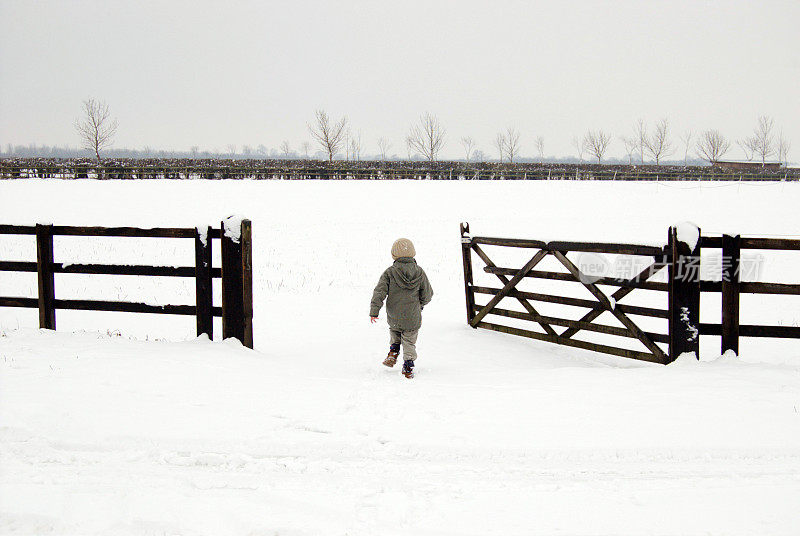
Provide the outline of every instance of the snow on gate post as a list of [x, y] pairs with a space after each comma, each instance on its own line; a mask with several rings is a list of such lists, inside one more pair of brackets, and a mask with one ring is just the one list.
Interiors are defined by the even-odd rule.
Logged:
[[683, 223], [669, 228], [668, 245], [670, 259], [668, 270], [669, 308], [668, 312], [669, 332], [669, 362], [674, 361], [684, 353], [693, 353], [695, 358], [699, 360], [700, 293], [701, 268], [701, 235], [699, 227], [690, 223]]
[[209, 225], [196, 228], [195, 243], [195, 267], [197, 335], [205, 334], [213, 341], [212, 264], [212, 243]]
[[472, 261], [471, 239], [468, 222], [460, 223], [461, 242], [462, 248], [462, 256], [464, 272], [464, 279], [466, 300], [467, 316], [468, 324], [471, 324], [472, 320], [475, 315], [474, 305], [475, 305], [474, 299]]
[[235, 337], [241, 341], [243, 345], [249, 348], [253, 348], [253, 334], [252, 269], [252, 247], [251, 224], [250, 220], [235, 216], [231, 216], [222, 222], [221, 244], [222, 264], [222, 312], [223, 338]]

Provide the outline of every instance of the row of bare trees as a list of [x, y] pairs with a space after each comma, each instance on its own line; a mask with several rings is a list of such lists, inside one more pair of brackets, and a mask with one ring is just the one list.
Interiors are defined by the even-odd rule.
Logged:
[[[335, 121], [322, 109], [315, 111], [314, 121], [307, 126], [311, 136], [331, 162], [337, 154], [344, 151], [347, 159], [360, 160], [363, 149], [361, 133], [349, 130], [347, 116]], [[74, 122], [84, 149], [92, 152], [99, 161], [101, 151], [112, 144], [118, 125], [117, 120], [111, 118], [107, 103], [90, 98], [84, 101], [82, 117]], [[647, 154], [658, 166], [664, 158], [672, 155], [677, 148], [672, 144], [669, 120], [663, 117], [650, 131], [642, 118], [634, 124], [633, 135], [620, 137], [631, 165], [635, 154], [643, 164]], [[749, 161], [758, 156], [763, 166], [772, 155], [780, 162], [786, 161], [791, 144], [781, 132], [776, 134], [773, 118], [761, 115], [752, 135], [737, 141]], [[405, 140], [409, 155], [418, 154], [430, 161], [437, 160], [445, 142], [446, 130], [435, 115], [425, 112], [416, 123], [411, 125]], [[684, 163], [687, 163], [693, 140], [696, 156], [712, 163], [719, 160], [730, 150], [731, 142], [716, 129], [700, 132], [696, 139], [690, 129], [679, 136], [684, 155]], [[573, 144], [581, 161], [586, 153], [601, 163], [612, 140], [612, 136], [601, 129], [587, 131], [582, 138], [573, 138]], [[497, 134], [494, 141], [500, 160], [512, 163], [519, 158], [521, 133], [516, 127], [511, 126]], [[476, 158], [482, 160], [485, 156], [472, 137], [461, 137], [467, 163]], [[386, 159], [391, 144], [387, 138], [381, 137], [378, 142], [381, 158]], [[541, 163], [544, 159], [544, 138], [539, 135], [534, 141]], [[292, 152], [289, 142], [284, 140], [279, 147], [283, 155], [288, 158]], [[307, 159], [311, 145], [305, 141], [301, 147]], [[236, 146], [229, 146], [232, 155]], [[191, 151], [197, 152], [196, 145]]]

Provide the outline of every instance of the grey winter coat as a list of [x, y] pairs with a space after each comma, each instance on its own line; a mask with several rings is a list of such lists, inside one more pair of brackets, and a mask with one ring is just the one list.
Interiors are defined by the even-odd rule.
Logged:
[[377, 317], [385, 298], [386, 302], [387, 317], [390, 328], [394, 330], [407, 331], [418, 330], [421, 326], [421, 309], [431, 301], [433, 294], [433, 290], [423, 269], [419, 267], [414, 259], [410, 257], [401, 257], [396, 260], [393, 265], [384, 271], [377, 285], [374, 290], [370, 308], [370, 317]]

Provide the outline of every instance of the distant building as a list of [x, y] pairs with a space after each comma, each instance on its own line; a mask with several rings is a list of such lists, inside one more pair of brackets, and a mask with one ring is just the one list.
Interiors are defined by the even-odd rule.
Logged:
[[712, 161], [712, 166], [719, 169], [726, 170], [757, 171], [761, 170], [778, 171], [781, 167], [781, 162], [767, 162], [763, 164], [759, 162], [749, 161]]

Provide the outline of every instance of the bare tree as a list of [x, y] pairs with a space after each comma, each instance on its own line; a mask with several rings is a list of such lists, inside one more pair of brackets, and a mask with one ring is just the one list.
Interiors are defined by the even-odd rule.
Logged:
[[257, 154], [262, 157], [266, 157], [268, 154], [268, 148], [263, 144], [259, 144], [256, 149]]
[[756, 146], [753, 140], [749, 138], [746, 138], [742, 140], [737, 140], [737, 144], [742, 150], [745, 156], [745, 160], [751, 161], [755, 154]]
[[289, 157], [291, 153], [291, 147], [289, 141], [285, 140], [280, 144], [280, 146], [279, 147], [284, 158], [289, 158]]
[[314, 139], [318, 142], [322, 149], [328, 156], [330, 163], [341, 147], [344, 141], [347, 118], [343, 117], [334, 124], [324, 110], [317, 110], [315, 113], [315, 125], [308, 125], [309, 131]]
[[788, 153], [791, 147], [791, 143], [786, 139], [785, 139], [782, 130], [776, 143], [776, 153], [778, 161], [783, 163], [786, 166], [788, 166]]
[[465, 151], [466, 162], [469, 163], [471, 160], [472, 154], [475, 149], [476, 145], [474, 140], [470, 137], [462, 137], [461, 140], [462, 145]]
[[113, 143], [113, 139], [118, 127], [118, 123], [116, 119], [111, 119], [108, 105], [104, 102], [90, 98], [83, 101], [83, 114], [81, 118], [75, 120], [74, 126], [79, 134], [83, 148], [94, 153], [99, 162], [101, 159], [100, 152]]
[[418, 125], [412, 125], [406, 139], [409, 148], [421, 154], [428, 160], [432, 162], [436, 160], [440, 151], [444, 144], [446, 130], [441, 126], [437, 117], [427, 112], [420, 119]]
[[235, 156], [236, 152], [236, 145], [234, 144], [229, 144], [227, 145], [228, 153], [231, 157], [232, 158]]
[[718, 130], [707, 130], [700, 134], [697, 144], [697, 155], [712, 164], [720, 159], [730, 148], [730, 143]]
[[583, 157], [586, 147], [582, 140], [577, 138], [578, 137], [573, 137], [572, 144], [575, 148], [579, 158], [579, 162], [583, 164]]
[[624, 143], [625, 151], [629, 159], [629, 165], [632, 165], [633, 154], [637, 151], [638, 147], [638, 143], [637, 139], [633, 138], [629, 138], [621, 135], [620, 140]]
[[309, 142], [308, 141], [304, 141], [301, 145], [301, 149], [303, 152], [305, 160], [309, 158], [309, 153], [311, 146]]
[[644, 165], [644, 153], [647, 142], [648, 137], [646, 124], [643, 119], [639, 118], [634, 126], [634, 134], [640, 156], [640, 162]]
[[252, 154], [252, 148], [248, 145], [243, 145], [242, 148], [242, 153], [245, 158], [249, 158]]
[[193, 145], [195, 146], [191, 146], [190, 149], [191, 157], [194, 159], [196, 159], [198, 155], [199, 151], [199, 146]]
[[503, 133], [499, 132], [496, 136], [494, 142], [495, 147], [498, 149], [499, 157], [499, 161], [502, 163], [505, 155], [506, 149], [505, 150], [506, 144], [506, 138]]
[[506, 156], [510, 164], [513, 163], [515, 158], [517, 157], [520, 151], [520, 133], [515, 127], [509, 127], [506, 129], [505, 140], [505, 148]]
[[684, 146], [685, 150], [684, 159], [684, 166], [688, 165], [688, 154], [691, 143], [693, 136], [692, 130], [687, 130], [679, 137]]
[[541, 165], [543, 163], [544, 155], [544, 139], [542, 136], [538, 136], [535, 141], [535, 145], [537, 149], [538, 155], [539, 153], [539, 161]]
[[597, 158], [598, 164], [601, 163], [602, 158], [611, 140], [610, 136], [601, 130], [595, 131], [590, 130], [584, 135], [583, 144], [588, 152]]
[[360, 159], [362, 148], [362, 140], [361, 133], [359, 130], [356, 135], [349, 136], [349, 151], [352, 156], [353, 160], [360, 161]]
[[652, 158], [656, 161], [656, 165], [660, 165], [660, 159], [665, 156], [672, 154], [672, 145], [669, 139], [669, 125], [668, 121], [665, 117], [656, 124], [655, 130], [651, 136], [646, 137], [645, 142], [646, 149]]
[[760, 156], [763, 167], [767, 158], [775, 153], [773, 129], [774, 127], [774, 121], [771, 117], [765, 116], [760, 116], [758, 120], [758, 124], [752, 135], [744, 141], [744, 145], [751, 149], [756, 156]]
[[387, 153], [391, 146], [391, 144], [386, 137], [379, 138], [377, 143], [379, 148], [381, 159], [385, 161], [387, 158]]
[[484, 152], [483, 151], [479, 149], [475, 149], [473, 153], [473, 157], [475, 162], [483, 162], [486, 160], [486, 156]]

